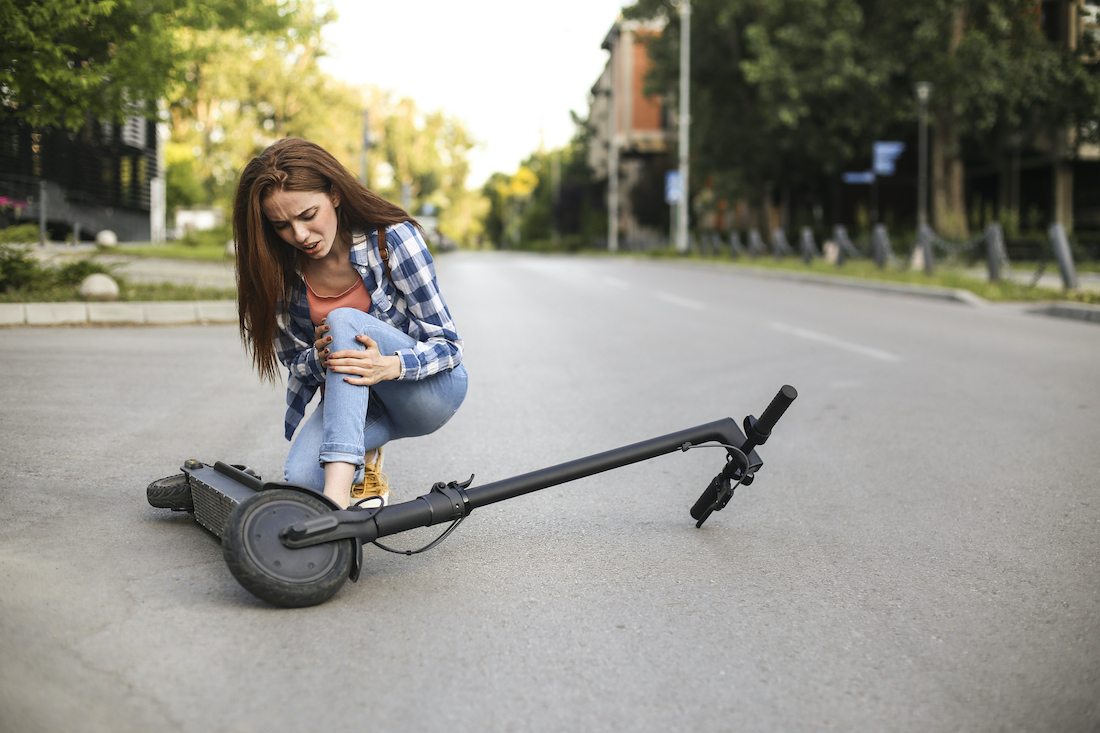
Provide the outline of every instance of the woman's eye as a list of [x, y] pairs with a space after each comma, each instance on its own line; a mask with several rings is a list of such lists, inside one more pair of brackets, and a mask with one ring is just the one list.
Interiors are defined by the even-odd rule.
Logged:
[[315, 216], [317, 212], [311, 212], [313, 213], [306, 214], [301, 216], [300, 218], [304, 221], [308, 221], [312, 220]]

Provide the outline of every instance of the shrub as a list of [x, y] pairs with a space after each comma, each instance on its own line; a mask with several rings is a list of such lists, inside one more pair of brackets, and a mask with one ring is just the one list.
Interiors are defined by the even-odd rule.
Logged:
[[181, 237], [178, 242], [187, 246], [199, 248], [205, 247], [218, 248], [224, 248], [227, 241], [232, 238], [232, 228], [228, 225], [224, 225], [213, 229], [188, 232]]
[[22, 224], [0, 229], [0, 245], [6, 244], [37, 243], [39, 240], [39, 229], [37, 225], [29, 223], [27, 224]]
[[79, 287], [86, 277], [92, 274], [101, 273], [115, 277], [114, 272], [117, 266], [100, 263], [88, 258], [83, 258], [68, 262], [58, 267], [54, 273], [54, 279], [57, 285], [64, 287]]
[[21, 248], [0, 244], [0, 292], [9, 292], [17, 290], [32, 289], [38, 287], [48, 286], [50, 279], [49, 274], [32, 254]]
[[28, 296], [54, 290], [70, 290], [74, 294], [88, 274], [101, 273], [113, 276], [114, 266], [96, 262], [88, 258], [74, 260], [57, 267], [44, 265], [29, 251], [20, 247], [0, 244], [0, 293], [21, 293]]

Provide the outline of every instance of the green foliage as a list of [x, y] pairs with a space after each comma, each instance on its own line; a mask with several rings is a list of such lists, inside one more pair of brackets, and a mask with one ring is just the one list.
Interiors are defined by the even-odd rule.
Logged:
[[[606, 219], [587, 165], [587, 137], [583, 127], [569, 145], [549, 152], [539, 151], [525, 160], [514, 174], [495, 173], [484, 186], [482, 193], [489, 203], [484, 222], [487, 238], [499, 246], [542, 251], [575, 251], [591, 247], [595, 238], [606, 233]], [[555, 165], [558, 172], [555, 191]]]
[[13, 291], [36, 287], [46, 283], [48, 279], [38, 261], [33, 255], [23, 248], [0, 245], [0, 293], [5, 293]]
[[97, 262], [87, 258], [67, 262], [59, 266], [51, 266], [41, 263], [32, 252], [22, 247], [0, 245], [0, 293], [10, 297], [15, 296], [21, 299], [40, 293], [49, 293], [59, 290], [67, 290], [75, 293], [84, 279], [90, 274], [99, 273], [112, 274], [112, 266]]
[[55, 284], [62, 288], [78, 288], [89, 275], [100, 273], [109, 275], [113, 277], [117, 277], [114, 273], [116, 266], [98, 262], [90, 258], [82, 258], [60, 264], [55, 268], [51, 268], [50, 273]]
[[38, 243], [40, 236], [38, 225], [29, 223], [27, 224], [21, 224], [5, 228], [0, 230], [0, 245], [11, 244]]
[[[961, 164], [962, 145], [972, 145], [994, 160], [1004, 156], [1010, 141], [1037, 147], [1055, 131], [1075, 127], [1080, 141], [1100, 134], [1100, 84], [1096, 48], [1071, 49], [1067, 44], [1049, 41], [1040, 24], [1040, 5], [1032, 0], [937, 0], [916, 3], [902, 0], [692, 0], [692, 189], [709, 182], [719, 197], [765, 200], [778, 187], [799, 187], [817, 202], [829, 202], [836, 175], [846, 166], [869, 162], [872, 141], [905, 135], [914, 128], [917, 111], [912, 85], [917, 81], [932, 81], [931, 122], [938, 134], [933, 171]], [[667, 18], [666, 30], [648, 45], [654, 64], [646, 89], [673, 101], [678, 97], [680, 16], [670, 0], [640, 0], [623, 11], [627, 18]], [[965, 222], [961, 191], [952, 191], [944, 177], [934, 181], [945, 218]]]
[[[751, 259], [743, 258], [735, 259], [726, 254], [716, 258], [704, 258], [693, 254], [692, 259], [706, 259], [739, 267], [829, 277], [852, 278], [863, 280], [967, 290], [987, 300], [999, 302], [1023, 302], [1068, 301], [1100, 305], [1100, 293], [1082, 290], [1065, 291], [1042, 287], [1032, 287], [1026, 284], [1008, 280], [990, 282], [964, 270], [942, 268], [930, 277], [921, 270], [887, 268], [881, 269], [868, 260], [847, 261], [841, 268], [816, 258], [807, 264], [797, 257], [775, 258], [768, 256]], [[653, 258], [683, 258], [671, 250], [657, 250], [646, 255]]]
[[120, 301], [134, 301], [212, 300], [233, 299], [236, 291], [219, 288], [201, 288], [189, 285], [146, 283], [131, 283], [116, 273], [117, 265], [98, 262], [92, 257], [79, 258], [56, 265], [43, 264], [27, 248], [0, 245], [0, 302], [53, 302], [80, 301], [79, 288], [84, 279], [94, 273], [109, 274], [120, 286]]
[[181, 145], [169, 143], [166, 147], [166, 204], [170, 212], [177, 208], [194, 206], [206, 202], [209, 197], [197, 170], [196, 161], [190, 150]]
[[125, 254], [132, 257], [145, 257], [163, 259], [173, 259], [215, 262], [225, 262], [233, 260], [233, 255], [227, 252], [225, 241], [213, 244], [188, 244], [179, 240], [166, 244], [152, 245], [140, 247], [126, 247]]
[[217, 249], [224, 252], [226, 243], [232, 239], [232, 230], [231, 225], [227, 224], [211, 229], [186, 232], [178, 241], [183, 246], [194, 248]]
[[169, 207], [199, 204], [229, 206], [239, 170], [253, 156], [278, 139], [288, 136], [306, 138], [323, 146], [355, 174], [361, 174], [362, 112], [369, 109], [371, 147], [368, 160], [368, 185], [399, 204], [405, 184], [411, 191], [410, 212], [416, 215], [426, 203], [439, 210], [440, 230], [452, 239], [466, 243], [479, 233], [480, 197], [465, 190], [469, 171], [468, 155], [475, 143], [461, 122], [439, 111], [423, 112], [414, 101], [370, 88], [350, 87], [324, 72], [317, 61], [325, 54], [320, 30], [337, 18], [333, 12], [319, 9], [312, 0], [301, 0], [288, 8], [282, 26], [261, 32], [220, 28], [182, 33], [193, 52], [181, 82], [168, 95], [173, 137], [167, 148]]
[[193, 58], [193, 52], [178, 32], [183, 29], [242, 28], [249, 32], [284, 27], [286, 11], [296, 5], [290, 0], [220, 0], [216, 3], [187, 0], [0, 0], [0, 48], [5, 49], [0, 61], [0, 103], [18, 118], [35, 126], [57, 126], [78, 129], [89, 117], [117, 121], [136, 113], [150, 115]]

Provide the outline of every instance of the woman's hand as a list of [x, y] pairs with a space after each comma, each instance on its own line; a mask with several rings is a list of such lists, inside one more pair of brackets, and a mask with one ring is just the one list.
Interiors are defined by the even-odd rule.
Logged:
[[325, 335], [330, 329], [329, 325], [323, 324], [315, 328], [315, 339], [314, 346], [323, 369], [327, 369], [327, 361], [329, 354], [328, 344], [332, 342], [332, 337]]
[[[382, 355], [376, 342], [367, 335], [357, 335], [356, 339], [364, 346], [366, 350], [344, 350], [335, 352], [327, 356], [327, 368], [334, 372], [347, 374], [343, 381], [354, 385], [369, 386], [385, 381], [399, 379], [401, 371], [401, 361], [397, 355]], [[330, 342], [332, 337], [326, 337]]]

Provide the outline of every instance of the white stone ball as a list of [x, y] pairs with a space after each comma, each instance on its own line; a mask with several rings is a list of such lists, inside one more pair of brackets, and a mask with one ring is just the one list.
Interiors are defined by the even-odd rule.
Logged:
[[98, 246], [109, 247], [117, 246], [118, 242], [116, 234], [110, 230], [101, 230], [96, 236], [96, 243]]
[[119, 287], [115, 280], [108, 275], [101, 273], [94, 273], [85, 278], [82, 282], [79, 291], [81, 297], [87, 300], [106, 301], [118, 300], [119, 294]]

